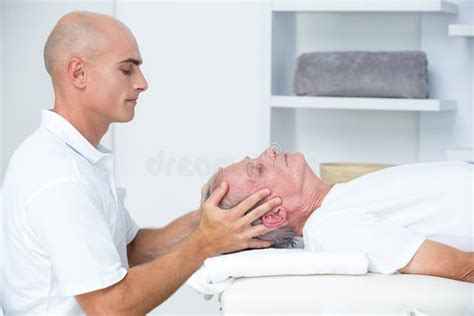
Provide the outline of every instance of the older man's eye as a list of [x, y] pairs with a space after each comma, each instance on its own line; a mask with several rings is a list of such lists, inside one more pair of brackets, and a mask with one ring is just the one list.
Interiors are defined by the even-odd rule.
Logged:
[[265, 171], [265, 167], [262, 163], [258, 163], [256, 166], [257, 170], [260, 175], [264, 173]]

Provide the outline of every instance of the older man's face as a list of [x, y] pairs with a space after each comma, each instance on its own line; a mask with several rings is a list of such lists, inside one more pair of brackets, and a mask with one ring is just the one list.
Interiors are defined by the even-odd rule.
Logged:
[[266, 199], [270, 199], [274, 197], [280, 197], [285, 208], [290, 210], [297, 209], [304, 201], [303, 196], [306, 178], [313, 173], [305, 160], [303, 155], [299, 153], [288, 154], [276, 153], [271, 149], [267, 149], [258, 158], [254, 159], [247, 157], [241, 161], [225, 168], [219, 173], [216, 179], [216, 186], [223, 181], [229, 182], [229, 190], [228, 195], [241, 199], [246, 197], [261, 189], [266, 188], [270, 189], [271, 193]]

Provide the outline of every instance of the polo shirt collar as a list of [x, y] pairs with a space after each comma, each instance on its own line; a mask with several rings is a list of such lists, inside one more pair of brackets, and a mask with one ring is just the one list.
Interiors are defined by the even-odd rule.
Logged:
[[92, 163], [95, 163], [106, 157], [112, 156], [110, 150], [100, 144], [95, 148], [73, 125], [62, 116], [51, 110], [45, 110], [42, 111], [42, 116], [41, 127], [56, 135], [81, 155], [87, 159]]

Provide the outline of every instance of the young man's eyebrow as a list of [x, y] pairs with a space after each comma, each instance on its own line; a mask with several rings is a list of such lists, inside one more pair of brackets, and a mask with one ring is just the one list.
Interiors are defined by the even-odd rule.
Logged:
[[138, 66], [142, 64], [143, 61], [141, 60], [136, 59], [132, 58], [128, 58], [128, 59], [118, 62], [121, 63], [132, 63]]

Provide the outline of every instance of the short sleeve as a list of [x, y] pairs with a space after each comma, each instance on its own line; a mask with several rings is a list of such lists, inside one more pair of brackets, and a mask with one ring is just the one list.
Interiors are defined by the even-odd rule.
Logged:
[[136, 223], [131, 217], [125, 205], [126, 189], [117, 187], [116, 189], [121, 211], [123, 214], [125, 220], [126, 228], [126, 243], [128, 244], [132, 241], [133, 241], [140, 228], [139, 227]]
[[32, 201], [27, 205], [26, 222], [37, 241], [44, 250], [51, 263], [53, 273], [62, 295], [72, 296], [104, 288], [116, 283], [125, 277], [127, 270], [121, 263], [120, 256], [115, 246], [111, 231], [103, 214], [95, 205], [85, 189], [78, 183], [59, 183], [43, 191]]
[[391, 274], [408, 264], [426, 238], [403, 227], [376, 214], [350, 211], [352, 212], [338, 212], [338, 214], [329, 215], [319, 218], [312, 218], [304, 229], [303, 233], [306, 248], [310, 250], [319, 251], [338, 251], [347, 252], [358, 251], [367, 253], [369, 260], [369, 271], [384, 274]]

